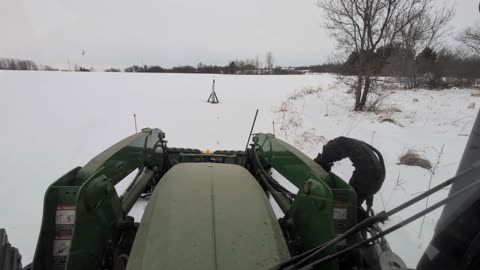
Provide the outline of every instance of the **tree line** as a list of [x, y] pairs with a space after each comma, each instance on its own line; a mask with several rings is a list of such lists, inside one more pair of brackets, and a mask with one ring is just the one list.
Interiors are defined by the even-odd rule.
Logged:
[[38, 70], [39, 66], [34, 62], [30, 60], [26, 60], [7, 58], [0, 58], [0, 70]]
[[295, 68], [283, 68], [275, 65], [275, 58], [272, 52], [267, 52], [265, 55], [264, 64], [257, 54], [256, 58], [239, 59], [231, 60], [225, 65], [206, 65], [201, 62], [195, 67], [190, 65], [181, 66], [177, 66], [170, 68], [165, 68], [157, 65], [149, 66], [146, 65], [142, 66], [134, 65], [124, 69], [125, 72], [136, 72], [159, 73], [202, 73], [225, 74], [248, 74], [252, 75], [261, 74], [300, 74], [299, 70]]
[[[123, 72], [156, 73], [187, 73], [210, 74], [277, 74], [333, 73], [349, 76], [354, 76], [360, 59], [370, 57], [374, 63], [373, 65], [372, 74], [376, 76], [383, 76], [395, 78], [402, 84], [405, 89], [424, 88], [473, 87], [480, 76], [480, 51], [476, 54], [476, 46], [468, 52], [467, 47], [454, 49], [445, 48], [435, 49], [427, 47], [417, 54], [412, 50], [405, 49], [401, 46], [379, 47], [372, 55], [368, 56], [366, 51], [360, 52], [351, 52], [344, 63], [329, 63], [318, 65], [292, 67], [288, 68], [276, 67], [272, 64], [269, 68], [262, 66], [258, 58], [230, 61], [226, 66], [214, 65], [207, 65], [200, 63], [195, 67], [190, 65], [165, 68], [157, 65], [149, 66], [139, 66], [135, 65], [125, 68]], [[37, 70], [58, 71], [58, 69], [43, 65], [38, 65], [34, 61], [8, 58], [0, 58], [0, 69], [7, 70]], [[74, 64], [73, 71], [83, 72], [93, 71], [93, 68], [86, 68]], [[122, 69], [113, 67], [103, 70], [107, 72], [122, 72]], [[476, 29], [468, 28], [469, 33], [477, 33], [480, 38], [480, 28]]]
[[[143, 67], [135, 65], [128, 67], [123, 70], [126, 72], [151, 73], [181, 73], [214, 74], [236, 74], [255, 75], [270, 74], [274, 75], [291, 74], [302, 74], [304, 73], [295, 68], [291, 68], [273, 67], [269, 69], [267, 68], [257, 68], [251, 65], [238, 63], [236, 61], [232, 61], [227, 65], [223, 66], [215, 65], [203, 65], [205, 64], [197, 65], [196, 67], [188, 65], [184, 66], [177, 66], [170, 68], [164, 68], [160, 66], [155, 65], [151, 66], [144, 65]], [[115, 70], [118, 72], [121, 70]]]
[[31, 71], [37, 70], [54, 71], [58, 71], [58, 69], [52, 67], [47, 65], [39, 65], [35, 63], [35, 62], [31, 60], [27, 60], [11, 58], [0, 58], [0, 70], [33, 70]]
[[[189, 65], [179, 66], [175, 66], [171, 68], [165, 68], [158, 65], [153, 65], [149, 66], [145, 65], [141, 66], [137, 65], [133, 65], [123, 69], [113, 67], [103, 70], [106, 72], [128, 72], [151, 73], [191, 73], [232, 74], [303, 74], [307, 70], [312, 70], [312, 72], [337, 72], [339, 68], [328, 68], [331, 64], [311, 66], [307, 67], [295, 67], [285, 68], [278, 66], [274, 66], [274, 59], [272, 53], [267, 53], [266, 62], [264, 66], [258, 57], [250, 59], [238, 59], [229, 61], [227, 65], [207, 65], [199, 62], [196, 67]], [[59, 71], [59, 69], [46, 65], [37, 65], [34, 61], [10, 58], [0, 58], [0, 70], [34, 70]], [[93, 67], [89, 68], [74, 64], [71, 71], [79, 72], [86, 72], [95, 71]], [[64, 71], [69, 71], [71, 70], [61, 70]]]
[[339, 73], [352, 76], [358, 74], [356, 69], [361, 63], [362, 59], [369, 59], [371, 67], [370, 74], [373, 77], [383, 76], [397, 79], [405, 89], [423, 88], [438, 89], [453, 87], [473, 87], [480, 76], [480, 58], [478, 55], [470, 54], [463, 50], [459, 49], [440, 48], [436, 49], [428, 46], [418, 53], [401, 46], [392, 46], [388, 47], [381, 47], [371, 53], [364, 51], [351, 53], [341, 67]]

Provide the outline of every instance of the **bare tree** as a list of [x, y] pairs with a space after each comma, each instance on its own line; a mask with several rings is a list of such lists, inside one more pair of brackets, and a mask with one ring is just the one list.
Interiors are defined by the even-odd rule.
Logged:
[[433, 47], [439, 38], [443, 36], [449, 29], [447, 27], [448, 23], [452, 18], [454, 14], [453, 6], [448, 6], [445, 4], [439, 8], [435, 8], [435, 1], [425, 1], [424, 13], [414, 18], [411, 23], [407, 24], [404, 28], [400, 30], [401, 45], [405, 48], [413, 51], [418, 54], [422, 50], [427, 47]]
[[255, 64], [254, 64], [256, 69], [258, 70], [261, 66], [261, 63], [258, 55], [256, 55], [255, 60]]
[[458, 37], [457, 36], [457, 40], [463, 44], [469, 51], [477, 55], [480, 55], [480, 25], [476, 25], [473, 29], [473, 27], [469, 27], [462, 31]]
[[[400, 42], [399, 46], [404, 55], [401, 64], [404, 65], [400, 68], [405, 72], [398, 74], [405, 77], [404, 78], [405, 87], [409, 89], [417, 87], [417, 76], [420, 75], [415, 59], [422, 50], [435, 46], [439, 38], [448, 32], [449, 28], [447, 27], [454, 14], [453, 6], [448, 6], [445, 4], [439, 8], [435, 8], [434, 2], [427, 2], [423, 14], [415, 18], [400, 31]], [[389, 59], [390, 61], [395, 61], [395, 59]]]
[[272, 52], [270, 51], [266, 53], [265, 58], [265, 62], [267, 69], [271, 70], [274, 63], [275, 60]]
[[356, 78], [348, 84], [353, 88], [355, 95], [355, 105], [354, 110], [359, 111], [364, 109], [370, 89], [375, 83], [381, 61], [378, 61], [377, 49], [381, 47], [385, 48], [401, 42], [402, 32], [419, 20], [431, 14], [433, 0], [322, 0], [318, 0], [317, 5], [325, 12], [325, 26], [336, 40], [341, 51], [347, 56], [355, 55], [355, 60], [352, 67], [352, 71]]

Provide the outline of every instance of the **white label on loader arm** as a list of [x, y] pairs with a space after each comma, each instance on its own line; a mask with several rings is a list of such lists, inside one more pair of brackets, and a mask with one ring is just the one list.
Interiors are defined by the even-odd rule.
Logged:
[[56, 214], [56, 224], [59, 225], [73, 225], [75, 221], [75, 206], [60, 205], [57, 207]]
[[334, 207], [333, 210], [333, 215], [334, 219], [338, 219], [336, 220], [343, 219], [347, 219], [347, 210], [346, 208], [342, 208]]
[[53, 255], [56, 256], [67, 256], [70, 248], [71, 240], [72, 239], [55, 239], [54, 242], [53, 251]]
[[53, 248], [54, 270], [64, 270], [67, 258], [70, 248], [73, 235], [73, 229], [75, 222], [75, 217], [76, 205], [58, 205], [56, 209], [55, 230], [55, 234], [53, 242]]

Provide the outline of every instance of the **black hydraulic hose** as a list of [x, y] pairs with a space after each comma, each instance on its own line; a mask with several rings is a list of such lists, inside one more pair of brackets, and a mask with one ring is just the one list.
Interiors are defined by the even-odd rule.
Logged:
[[153, 148], [153, 152], [155, 152], [156, 148], [160, 147], [162, 149], [163, 159], [164, 165], [163, 163], [163, 168], [166, 172], [167, 171], [177, 163], [175, 162], [173, 162], [170, 157], [168, 151], [168, 147], [166, 143], [167, 141], [162, 140], [164, 139], [159, 139], [155, 144]]
[[[432, 211], [455, 199], [463, 193], [476, 185], [480, 183], [480, 181], [476, 181], [444, 199], [423, 210], [399, 223], [372, 237], [355, 244], [336, 253], [331, 255], [326, 256], [303, 267], [299, 270], [309, 270], [316, 266], [330, 261], [341, 255], [361, 246], [365, 245], [374, 241], [388, 234], [397, 230]], [[477, 195], [480, 195], [480, 191], [476, 191]], [[298, 267], [298, 265], [294, 265], [294, 267]]]
[[260, 172], [265, 178], [266, 182], [268, 182], [272, 188], [279, 192], [285, 193], [290, 197], [294, 197], [295, 195], [276, 181], [268, 172], [266, 172], [262, 165], [255, 149], [253, 147], [251, 150], [253, 153], [255, 165], [259, 167], [260, 171]]
[[382, 178], [385, 178], [386, 172], [386, 170], [383, 157], [379, 150], [378, 150], [374, 147], [373, 146], [366, 143], [365, 144], [366, 146], [374, 152], [377, 156], [379, 160], [380, 166], [382, 170], [383, 176]]
[[264, 188], [269, 192], [277, 203], [284, 214], [286, 215], [291, 204], [294, 195], [287, 190], [277, 182], [267, 173], [263, 167], [257, 154], [255, 149], [252, 147], [250, 150], [251, 155], [253, 155], [253, 168], [257, 176], [258, 174], [259, 181]]
[[476, 167], [449, 179], [429, 190], [387, 212], [383, 211], [374, 216], [369, 217], [356, 225], [344, 233], [325, 243], [280, 264], [271, 269], [296, 269], [294, 268], [284, 268], [299, 261], [298, 265], [306, 262], [323, 251], [352, 235], [378, 222], [383, 222], [388, 219], [388, 217], [397, 213], [436, 192], [453, 183], [459, 181], [480, 175], [480, 167]]
[[288, 196], [293, 197], [294, 195], [294, 194], [280, 184], [269, 174], [265, 171], [263, 171], [264, 174], [267, 180], [272, 187], [278, 191], [281, 192], [288, 194]]
[[265, 175], [261, 174], [260, 173], [259, 177], [265, 186], [265, 187], [272, 196], [277, 203], [282, 212], [286, 215], [287, 215], [289, 209], [291, 204], [291, 198], [286, 195], [285, 193], [275, 190], [269, 183], [265, 178]]
[[333, 163], [341, 160], [347, 158], [351, 160], [355, 169], [350, 179], [349, 183], [356, 192], [358, 205], [361, 206], [365, 200], [367, 203], [367, 211], [370, 212], [373, 201], [373, 195], [379, 191], [385, 180], [386, 172], [383, 156], [376, 148], [362, 141], [346, 137], [339, 137], [328, 142], [323, 148], [323, 153], [319, 153], [315, 161], [329, 172]]

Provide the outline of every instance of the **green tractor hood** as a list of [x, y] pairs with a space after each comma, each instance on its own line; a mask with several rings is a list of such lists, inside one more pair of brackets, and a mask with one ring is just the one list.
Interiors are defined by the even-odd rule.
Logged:
[[135, 239], [127, 266], [127, 270], [174, 269], [219, 269], [258, 269], [265, 270], [285, 260], [290, 257], [284, 238], [269, 202], [259, 184], [247, 170], [237, 165], [209, 163], [181, 163], [169, 170], [161, 179], [146, 208]]

